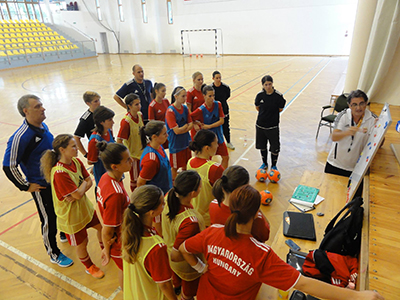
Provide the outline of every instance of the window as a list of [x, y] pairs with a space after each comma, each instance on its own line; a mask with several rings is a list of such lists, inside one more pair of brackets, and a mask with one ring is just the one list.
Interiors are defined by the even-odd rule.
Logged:
[[122, 22], [126, 21], [124, 20], [123, 9], [122, 4], [122, 0], [117, 0], [118, 2], [118, 8], [120, 21]]
[[99, 21], [102, 21], [102, 16], [100, 7], [100, 3], [99, 0], [95, 0], [96, 6], [97, 16]]
[[3, 19], [8, 20], [10, 20], [10, 15], [8, 10], [7, 5], [6, 3], [0, 3], [0, 7]]
[[141, 0], [142, 6], [142, 11], [143, 21], [144, 23], [148, 23], [147, 9], [146, 4], [146, 0]]
[[168, 24], [173, 24], [172, 6], [172, 0], [167, 0], [167, 10]]

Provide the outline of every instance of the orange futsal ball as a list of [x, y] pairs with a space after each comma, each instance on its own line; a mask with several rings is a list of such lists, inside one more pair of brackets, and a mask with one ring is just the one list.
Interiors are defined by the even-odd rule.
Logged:
[[268, 175], [269, 180], [273, 183], [274, 183], [278, 182], [281, 178], [281, 175], [279, 171], [277, 170], [271, 170]]
[[271, 192], [267, 190], [264, 190], [260, 192], [261, 198], [261, 204], [264, 205], [268, 205], [272, 202], [273, 198], [273, 196]]
[[267, 180], [268, 176], [267, 171], [264, 169], [258, 169], [255, 175], [256, 179], [261, 182], [265, 182], [263, 181]]

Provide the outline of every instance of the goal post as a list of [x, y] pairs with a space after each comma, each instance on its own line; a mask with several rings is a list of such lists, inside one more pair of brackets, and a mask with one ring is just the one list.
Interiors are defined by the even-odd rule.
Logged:
[[181, 37], [182, 55], [199, 54], [214, 54], [217, 56], [222, 56], [222, 30], [217, 28], [212, 29], [193, 29], [181, 30]]

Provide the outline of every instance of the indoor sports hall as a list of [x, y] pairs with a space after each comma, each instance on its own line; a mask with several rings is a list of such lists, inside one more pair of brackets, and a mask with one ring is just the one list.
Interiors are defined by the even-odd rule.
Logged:
[[[241, 0], [138, 0], [131, 1], [81, 0], [75, 2], [44, 0], [0, 0], [0, 88], [1, 92], [0, 111], [0, 152], [4, 155], [9, 138], [24, 121], [17, 109], [17, 101], [24, 94], [34, 94], [40, 98], [46, 111], [45, 122], [54, 136], [63, 133], [73, 134], [81, 115], [87, 108], [82, 98], [84, 91], [96, 91], [101, 97], [101, 103], [115, 112], [113, 133], [118, 132], [120, 121], [127, 112], [113, 98], [117, 90], [126, 82], [132, 79], [132, 67], [137, 64], [143, 67], [144, 77], [153, 83], [162, 82], [167, 86], [166, 98], [170, 99], [172, 90], [177, 86], [193, 87], [192, 74], [197, 71], [202, 72], [206, 84], [212, 84], [212, 72], [221, 71], [223, 82], [232, 88], [229, 100], [231, 142], [236, 149], [229, 151], [229, 165], [241, 165], [250, 172], [250, 184], [260, 191], [267, 190], [273, 194], [273, 202], [260, 208], [270, 222], [271, 234], [267, 243], [284, 261], [289, 250], [282, 232], [282, 215], [286, 210], [297, 211], [288, 201], [299, 183], [317, 187], [325, 200], [313, 210], [317, 241], [302, 244], [300, 239], [293, 239], [305, 252], [318, 248], [329, 220], [345, 205], [347, 198], [347, 178], [323, 173], [332, 144], [331, 127], [319, 125], [321, 117], [332, 113], [338, 96], [356, 89], [364, 90], [370, 99], [369, 110], [379, 116], [385, 103], [389, 103], [392, 122], [386, 132], [384, 144], [378, 150], [364, 178], [364, 218], [357, 290], [377, 290], [386, 299], [396, 299], [400, 292], [399, 255], [400, 245], [398, 216], [400, 211], [399, 164], [400, 136], [395, 127], [400, 118], [400, 47], [398, 42], [400, 35], [400, 3], [388, 0], [307, 0], [303, 1]], [[103, 300], [124, 299], [117, 277], [117, 267], [113, 263], [100, 267], [106, 275], [98, 280], [85, 274], [74, 249], [67, 243], [58, 243], [61, 251], [76, 262], [70, 268], [61, 268], [50, 262], [43, 245], [40, 222], [35, 204], [30, 193], [20, 191], [0, 172], [0, 299], [46, 299]], [[261, 78], [266, 75], [272, 75], [274, 88], [284, 95], [287, 103], [280, 115], [280, 135], [281, 147], [278, 164], [281, 179], [277, 183], [256, 181], [255, 174], [262, 163], [260, 151], [255, 148], [255, 124], [258, 114], [254, 104], [255, 97], [262, 87]], [[94, 264], [101, 266], [101, 253], [93, 230], [89, 230], [89, 250]], [[263, 284], [256, 299], [279, 299], [278, 290]], [[95, 193], [93, 188], [86, 193], [95, 204]], [[125, 187], [129, 192], [129, 180], [124, 180]], [[90, 168], [80, 153], [79, 158]]]

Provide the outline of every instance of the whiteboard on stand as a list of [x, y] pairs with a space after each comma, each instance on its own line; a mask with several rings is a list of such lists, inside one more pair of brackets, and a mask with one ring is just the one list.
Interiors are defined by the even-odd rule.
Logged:
[[376, 123], [363, 150], [349, 179], [349, 185], [347, 195], [347, 200], [348, 202], [352, 200], [366, 173], [383, 140], [388, 128], [392, 122], [392, 120], [388, 103], [386, 102]]

